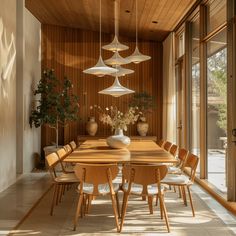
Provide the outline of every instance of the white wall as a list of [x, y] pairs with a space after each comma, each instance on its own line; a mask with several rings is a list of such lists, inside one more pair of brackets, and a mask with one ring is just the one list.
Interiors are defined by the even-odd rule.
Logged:
[[29, 125], [29, 118], [34, 97], [32, 92], [35, 88], [38, 82], [41, 77], [41, 56], [40, 47], [41, 49], [40, 34], [41, 24], [26, 8], [24, 11], [24, 52], [23, 75], [23, 103], [24, 115], [23, 134], [23, 172], [25, 173], [29, 172], [33, 169], [34, 165], [34, 153], [40, 153], [41, 143], [41, 132], [40, 134], [41, 129], [39, 127], [38, 129], [34, 128], [31, 129]]
[[[1, 76], [2, 72], [6, 65], [5, 62], [9, 61], [8, 57], [12, 55], [13, 49], [8, 53], [4, 44], [4, 37], [2, 37], [0, 32], [0, 42], [3, 47], [0, 48], [0, 191], [4, 189], [15, 181], [16, 175], [16, 69], [15, 64], [12, 68], [8, 77], [4, 81]], [[15, 44], [16, 42], [16, 0], [1, 0], [0, 15], [0, 22], [2, 19], [3, 25], [3, 34], [6, 33], [7, 44], [9, 44], [12, 34]]]
[[[2, 49], [1, 43], [5, 40], [0, 37], [0, 192], [16, 181], [16, 173], [20, 174], [30, 172], [33, 168], [34, 161], [33, 156], [35, 152], [40, 153], [40, 129], [30, 129], [29, 124], [29, 117], [32, 101], [32, 89], [40, 78], [41, 65], [39, 53], [40, 47], [40, 30], [41, 26], [37, 19], [32, 16], [30, 12], [24, 8], [24, 0], [1, 0], [0, 15], [0, 24], [2, 19], [4, 29], [6, 33], [7, 42], [10, 42], [12, 33], [16, 48], [16, 57], [14, 65], [11, 69], [10, 77], [5, 80], [2, 79], [1, 76], [5, 61], [9, 61], [11, 55], [13, 55], [13, 48], [7, 56], [6, 50]], [[0, 25], [0, 34], [1, 32], [1, 23]]]

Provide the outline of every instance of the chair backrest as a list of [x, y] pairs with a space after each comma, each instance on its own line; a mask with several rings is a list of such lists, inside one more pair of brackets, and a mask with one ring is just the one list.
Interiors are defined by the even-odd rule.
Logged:
[[177, 145], [173, 144], [171, 147], [169, 152], [175, 157], [177, 155], [178, 147]]
[[68, 155], [65, 149], [63, 148], [65, 147], [61, 148], [58, 150], [57, 149], [57, 154], [59, 158], [61, 161]]
[[160, 147], [164, 147], [163, 146], [165, 142], [165, 141], [161, 139], [161, 141], [160, 139], [157, 143]]
[[179, 156], [177, 156], [179, 160], [179, 164], [178, 166], [182, 169], [184, 168], [186, 160], [187, 160], [187, 158], [189, 151], [183, 148], [181, 148], [180, 150], [179, 148], [178, 155]]
[[129, 165], [124, 165], [123, 167], [123, 171], [124, 179], [128, 180], [129, 186], [128, 192], [129, 191], [130, 191], [132, 183], [140, 184], [143, 185], [143, 190], [142, 194], [146, 195], [148, 193], [147, 189], [149, 185], [153, 184], [157, 184], [160, 191], [160, 182], [166, 175], [168, 171], [168, 169], [166, 165], [147, 165], [135, 164], [131, 164]]
[[55, 167], [60, 161], [58, 155], [54, 152], [52, 153], [51, 153], [45, 157], [47, 166], [51, 175], [52, 178], [54, 179], [56, 176]]
[[193, 183], [194, 182], [196, 171], [198, 165], [199, 159], [199, 157], [191, 153], [189, 154], [188, 154], [184, 167], [189, 167], [190, 169], [190, 179]]
[[67, 154], [73, 153], [71, 152], [73, 151], [70, 145], [68, 144], [62, 147], [65, 149], [65, 150]]
[[93, 195], [99, 195], [98, 186], [100, 184], [102, 184], [109, 183], [109, 184], [111, 191], [113, 191], [112, 182], [112, 180], [116, 178], [119, 172], [119, 168], [118, 168], [117, 164], [91, 164], [79, 163], [75, 166], [74, 170], [77, 177], [80, 181], [81, 182], [80, 187], [80, 191], [82, 191], [83, 185], [83, 183], [86, 183], [93, 184]]
[[69, 144], [71, 147], [73, 151], [77, 148], [77, 146], [75, 142], [76, 141], [71, 141]]
[[172, 145], [172, 143], [168, 141], [166, 141], [164, 145], [165, 146], [163, 146], [166, 151], [169, 151]]

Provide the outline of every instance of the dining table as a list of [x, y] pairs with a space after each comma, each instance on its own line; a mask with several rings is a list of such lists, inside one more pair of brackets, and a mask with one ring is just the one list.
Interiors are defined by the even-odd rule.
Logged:
[[110, 148], [107, 144], [105, 139], [99, 139], [95, 140], [87, 140], [84, 142], [76, 149], [63, 160], [64, 162], [69, 163], [124, 163], [157, 164], [161, 163], [168, 164], [173, 164], [179, 162], [176, 158], [153, 141], [151, 140], [132, 140], [129, 146], [125, 148], [121, 149], [116, 149]]

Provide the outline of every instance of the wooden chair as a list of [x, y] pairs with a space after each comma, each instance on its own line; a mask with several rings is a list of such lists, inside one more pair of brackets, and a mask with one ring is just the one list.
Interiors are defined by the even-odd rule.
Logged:
[[185, 188], [187, 188], [188, 193], [192, 210], [192, 213], [194, 217], [195, 215], [190, 189], [190, 187], [194, 182], [196, 171], [197, 166], [199, 161], [199, 157], [193, 154], [189, 154], [185, 163], [184, 167], [190, 168], [190, 175], [189, 179], [186, 175], [182, 174], [183, 175], [174, 174], [169, 174], [161, 181], [164, 185], [165, 184], [172, 186], [176, 186], [180, 187], [185, 205], [187, 206], [187, 200], [186, 195]]
[[171, 155], [174, 155], [172, 156], [176, 157], [178, 149], [178, 146], [174, 144], [173, 144], [170, 149], [169, 151]]
[[70, 168], [64, 163], [63, 162], [63, 161], [66, 157], [68, 154], [65, 149], [64, 147], [62, 148], [61, 148], [56, 152], [59, 158], [62, 170], [64, 173], [74, 173], [74, 170]]
[[74, 184], [78, 184], [79, 182], [78, 178], [76, 178], [75, 174], [71, 173], [64, 173], [58, 176], [56, 171], [55, 169], [56, 165], [58, 165], [60, 161], [58, 156], [55, 152], [46, 156], [46, 163], [51, 176], [53, 181], [54, 186], [54, 190], [52, 202], [51, 206], [50, 215], [54, 215], [53, 214], [54, 205], [61, 201], [62, 195], [65, 190], [65, 187]]
[[150, 213], [153, 213], [152, 204], [154, 196], [158, 196], [160, 203], [161, 218], [163, 218], [163, 212], [164, 214], [165, 220], [168, 232], [170, 232], [168, 218], [164, 200], [164, 189], [161, 185], [160, 181], [164, 178], [167, 173], [167, 165], [150, 165], [132, 164], [130, 165], [124, 165], [123, 170], [124, 179], [128, 180], [128, 183], [123, 183], [122, 188], [124, 192], [121, 219], [120, 230], [121, 232], [124, 222], [124, 220], [127, 208], [127, 204], [130, 193], [131, 194], [147, 197], [149, 206]]
[[172, 143], [167, 141], [166, 141], [163, 147], [166, 151], [169, 151], [172, 145]]
[[161, 139], [161, 141], [160, 139], [157, 143], [160, 147], [164, 147], [163, 146], [165, 142], [165, 141]]
[[77, 146], [75, 142], [76, 141], [72, 141], [68, 144], [71, 146], [73, 152], [77, 147]]
[[81, 208], [83, 203], [84, 195], [89, 199], [90, 199], [94, 196], [110, 194], [116, 223], [117, 231], [120, 229], [118, 219], [120, 214], [119, 207], [119, 201], [118, 196], [119, 184], [111, 182], [117, 177], [119, 172], [119, 168], [118, 168], [117, 164], [84, 164], [80, 163], [75, 165], [75, 173], [77, 177], [80, 181], [80, 185], [78, 186], [79, 196], [78, 204], [75, 216], [74, 223], [74, 230], [76, 230], [79, 215], [81, 212]]
[[178, 154], [177, 157], [178, 161], [177, 165], [173, 166], [169, 166], [168, 169], [168, 174], [182, 174], [188, 154], [189, 153], [187, 149], [182, 148], [178, 150]]
[[73, 152], [72, 147], [68, 144], [66, 145], [63, 146], [63, 147], [65, 150], [67, 154], [68, 155], [72, 153]]

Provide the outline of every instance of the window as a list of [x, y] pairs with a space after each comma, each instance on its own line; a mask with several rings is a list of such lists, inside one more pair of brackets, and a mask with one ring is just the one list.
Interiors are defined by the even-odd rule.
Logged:
[[207, 31], [208, 33], [212, 31], [226, 21], [226, 0], [210, 0], [207, 5]]
[[[199, 40], [199, 16], [198, 14], [194, 21], [191, 22], [191, 66], [192, 64], [191, 73], [191, 125], [190, 133], [191, 142], [190, 140], [191, 146], [191, 152], [197, 155], [201, 154], [200, 153], [200, 65]], [[199, 163], [197, 172], [199, 173], [200, 165]]]
[[215, 185], [219, 189], [223, 192], [226, 192], [227, 188], [226, 187], [226, 150], [227, 146], [226, 142], [227, 132], [226, 134], [227, 126], [227, 57], [226, 30], [225, 29], [214, 36], [207, 44], [207, 156], [208, 166], [208, 181]]

